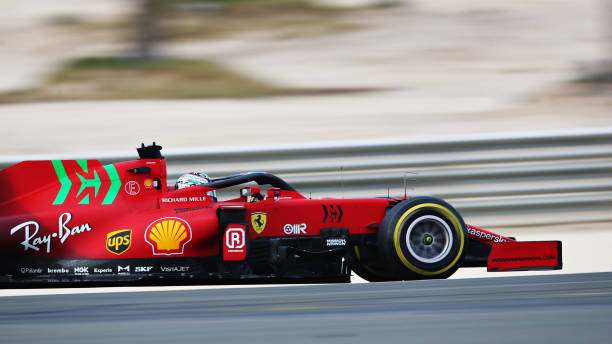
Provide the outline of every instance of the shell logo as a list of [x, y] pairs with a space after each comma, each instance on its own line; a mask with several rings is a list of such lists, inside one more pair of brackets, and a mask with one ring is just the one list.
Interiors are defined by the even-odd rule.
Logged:
[[148, 226], [145, 232], [145, 241], [152, 246], [154, 255], [168, 255], [183, 254], [185, 245], [192, 240], [192, 232], [190, 226], [185, 220], [173, 217], [167, 217], [155, 221]]

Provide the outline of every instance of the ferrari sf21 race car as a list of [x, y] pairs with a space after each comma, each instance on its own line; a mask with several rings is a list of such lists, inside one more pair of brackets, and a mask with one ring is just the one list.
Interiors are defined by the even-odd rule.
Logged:
[[[368, 281], [381, 281], [448, 278], [460, 267], [487, 267], [488, 271], [543, 269], [562, 269], [561, 241], [522, 242], [466, 224], [459, 213], [446, 201], [428, 196], [418, 197], [343, 199], [332, 198], [307, 199], [281, 178], [268, 173], [252, 172], [206, 180], [181, 189], [167, 185], [165, 160], [158, 145], [138, 147], [139, 159], [105, 165], [96, 160], [24, 161], [0, 171], [0, 283], [11, 286], [28, 285], [33, 283], [54, 284], [80, 283], [85, 285], [97, 283], [175, 283], [322, 282], [349, 282], [351, 270]], [[215, 190], [234, 187], [238, 197], [222, 201], [217, 200]]]

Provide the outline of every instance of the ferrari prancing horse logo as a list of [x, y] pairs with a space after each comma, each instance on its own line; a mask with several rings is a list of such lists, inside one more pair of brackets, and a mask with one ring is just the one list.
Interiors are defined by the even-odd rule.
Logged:
[[266, 226], [267, 220], [267, 214], [264, 212], [255, 212], [251, 214], [251, 224], [253, 228], [257, 234], [261, 234], [262, 233]]

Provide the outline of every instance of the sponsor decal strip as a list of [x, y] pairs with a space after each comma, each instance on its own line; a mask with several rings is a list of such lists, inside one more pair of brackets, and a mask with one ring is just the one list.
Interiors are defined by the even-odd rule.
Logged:
[[511, 242], [516, 241], [509, 238], [493, 233], [487, 231], [471, 225], [465, 225], [467, 226], [469, 238], [486, 244], [491, 245], [496, 242]]
[[[156, 262], [145, 265], [131, 261], [126, 261], [122, 264], [108, 264], [105, 262], [100, 264], [93, 261], [82, 260], [78, 262], [70, 259], [70, 262], [56, 262], [46, 266], [27, 265], [19, 267], [16, 272], [21, 275], [28, 278], [42, 278], [54, 276], [76, 277], [79, 282], [88, 276], [98, 275], [117, 276], [138, 275], [152, 277], [162, 277], [168, 275], [185, 276], [185, 274], [197, 274], [203, 272], [202, 266], [192, 264], [184, 262], [177, 262], [175, 263], [163, 261]], [[243, 241], [243, 251], [246, 252], [246, 245]], [[193, 277], [194, 275], [188, 276]], [[76, 264], [76, 266], [71, 265]]]

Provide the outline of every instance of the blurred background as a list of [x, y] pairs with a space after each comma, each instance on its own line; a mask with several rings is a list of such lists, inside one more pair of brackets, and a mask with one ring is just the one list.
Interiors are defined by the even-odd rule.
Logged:
[[78, 157], [134, 158], [137, 144], [155, 141], [165, 147], [171, 180], [190, 170], [200, 170], [216, 176], [248, 170], [264, 170], [280, 174], [306, 195], [350, 197], [413, 194], [431, 194], [448, 199], [465, 214], [467, 222], [525, 240], [564, 239], [565, 272], [612, 270], [612, 231], [612, 0], [522, 0], [499, 2], [476, 0], [103, 0], [0, 1], [0, 163], [2, 167], [25, 158]]

